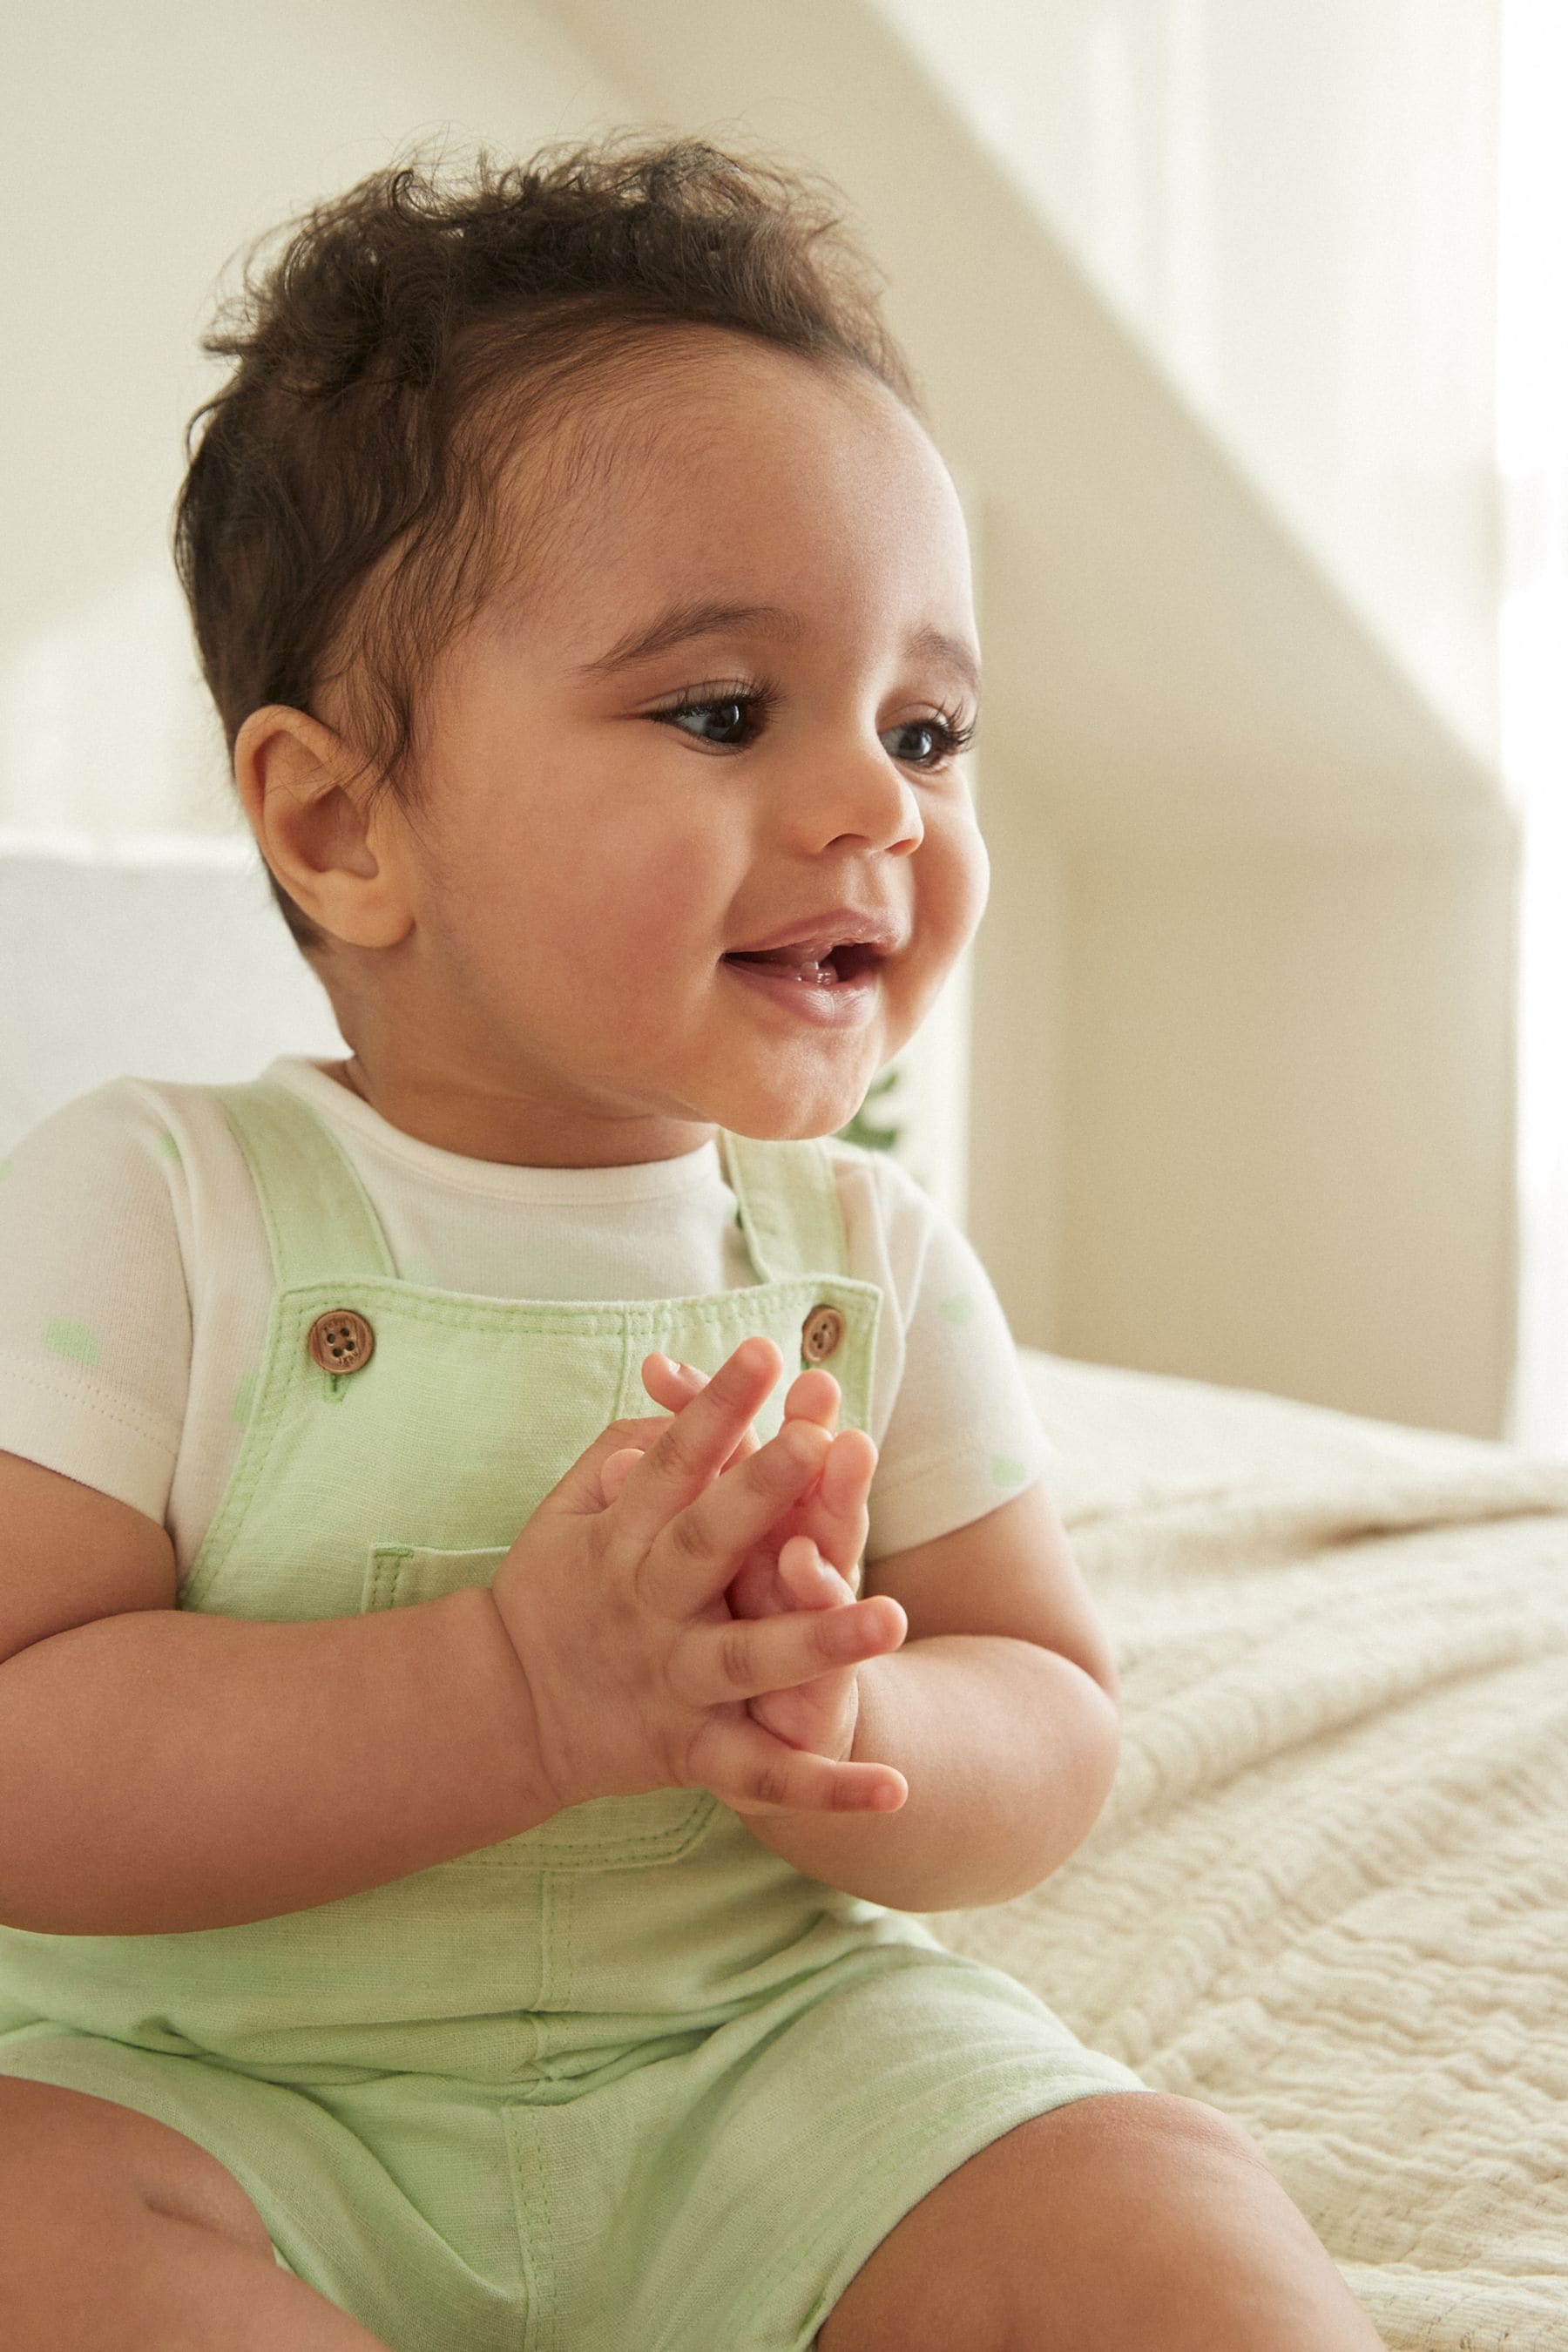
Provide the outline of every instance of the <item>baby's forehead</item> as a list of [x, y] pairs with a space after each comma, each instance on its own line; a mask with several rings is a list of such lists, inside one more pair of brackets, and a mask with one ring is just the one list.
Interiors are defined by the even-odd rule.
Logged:
[[945, 467], [922, 426], [894, 394], [861, 368], [807, 357], [730, 332], [699, 330], [610, 362], [498, 450], [498, 496], [503, 504], [506, 552], [494, 585], [498, 600], [531, 607], [605, 592], [607, 576], [655, 571], [670, 594], [709, 593], [718, 601], [787, 603], [790, 581], [858, 557], [865, 564], [967, 562], [961, 510]]

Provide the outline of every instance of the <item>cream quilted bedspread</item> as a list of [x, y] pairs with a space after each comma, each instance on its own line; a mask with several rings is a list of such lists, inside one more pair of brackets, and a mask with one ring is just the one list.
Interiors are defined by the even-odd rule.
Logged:
[[1132, 2065], [1151, 2086], [1204, 2099], [1245, 2123], [1335, 2258], [1390, 2348], [1408, 2352], [1568, 2352], [1568, 1464], [1542, 1465], [1499, 1445], [1416, 1433], [1252, 1394], [1072, 1362], [1026, 1349], [1021, 1357], [1046, 1428], [1062, 1450], [1055, 1486], [1078, 1558], [1115, 1641], [1123, 1679], [1123, 1757], [1109, 1806], [1079, 1854], [1042, 1886], [1000, 1907], [928, 1916], [943, 1942], [1004, 1967], [1037, 1990], [1081, 2037]]

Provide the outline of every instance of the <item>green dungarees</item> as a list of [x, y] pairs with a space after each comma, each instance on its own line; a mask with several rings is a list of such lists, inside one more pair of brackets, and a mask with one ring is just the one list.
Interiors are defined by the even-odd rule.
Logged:
[[[1004, 1973], [948, 1953], [920, 1921], [810, 1880], [771, 1852], [711, 1793], [678, 1788], [578, 1804], [524, 1834], [345, 1899], [237, 1927], [135, 1937], [57, 1937], [0, 1927], [0, 2071], [89, 2091], [160, 2118], [214, 2153], [255, 2200], [282, 2261], [400, 2352], [804, 2352], [858, 2266], [906, 2210], [958, 2164], [1026, 2117], [1089, 2093], [1144, 2088], [1126, 2066], [1082, 2046], [1034, 1995]], [[487, 1579], [536, 1506], [610, 1421], [650, 1411], [638, 1367], [656, 1348], [712, 1372], [748, 1333], [771, 1334], [786, 1369], [754, 1425], [773, 1434], [814, 1308], [837, 1309], [841, 1425], [866, 1427], [880, 1292], [849, 1275], [831, 1161], [822, 1142], [720, 1139], [757, 1282], [716, 1295], [625, 1302], [502, 1301], [400, 1282], [360, 1180], [321, 1120], [284, 1086], [262, 1081], [217, 1091], [246, 1153], [266, 1213], [278, 1285], [248, 1434], [179, 1605], [269, 1621], [319, 1619], [416, 1603]], [[335, 1308], [363, 1318], [374, 1347], [359, 1370], [327, 1372], [311, 1355], [310, 1329]]]

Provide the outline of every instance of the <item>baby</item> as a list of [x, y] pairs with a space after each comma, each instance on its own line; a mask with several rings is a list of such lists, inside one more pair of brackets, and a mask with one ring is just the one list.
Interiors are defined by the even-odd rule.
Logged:
[[915, 1914], [1002, 1902], [1048, 1876], [1091, 1829], [1118, 1756], [1116, 1669], [1041, 1481], [1047, 1456], [997, 1300], [966, 1241], [893, 1160], [842, 1139], [871, 1081], [912, 1034], [980, 919], [988, 871], [960, 757], [974, 729], [978, 659], [962, 514], [865, 275], [817, 189], [699, 145], [614, 142], [456, 182], [389, 170], [308, 216], [208, 347], [237, 363], [208, 407], [177, 508], [176, 554], [241, 797], [280, 905], [352, 1050], [225, 1087], [123, 1079], [68, 1107], [20, 1145], [0, 1198], [0, 2305], [10, 2352], [1364, 2352], [1377, 2338], [1252, 2141], [1211, 2107], [1150, 2089], [1005, 1972], [949, 1952]]

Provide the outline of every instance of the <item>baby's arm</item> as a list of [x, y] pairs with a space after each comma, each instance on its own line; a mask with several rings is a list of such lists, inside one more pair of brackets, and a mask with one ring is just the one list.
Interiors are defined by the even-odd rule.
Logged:
[[1074, 1853], [1099, 1816], [1113, 1779], [1120, 1744], [1119, 1684], [1110, 1650], [1044, 1487], [1037, 1482], [993, 1511], [948, 1535], [866, 1565], [865, 1589], [896, 1596], [909, 1618], [909, 1637], [898, 1653], [868, 1660], [859, 1671], [860, 1704], [853, 1758], [897, 1765], [910, 1783], [905, 1807], [878, 1822], [751, 1821], [752, 1833], [804, 1872], [838, 1888], [903, 1910], [934, 1911], [1001, 1902], [1041, 1882]]
[[[897, 1644], [903, 1614], [887, 1601], [776, 1619], [737, 1640], [721, 1596], [739, 1559], [816, 1476], [827, 1439], [791, 1429], [715, 1479], [777, 1372], [776, 1349], [753, 1342], [677, 1421], [620, 1423], [601, 1434], [536, 1510], [488, 1586], [384, 1613], [279, 1624], [176, 1610], [173, 1553], [163, 1529], [123, 1504], [13, 1454], [0, 1463], [0, 1921], [38, 1933], [146, 1933], [238, 1924], [344, 1897], [527, 1830], [571, 1802], [667, 1785], [710, 1786], [726, 1801], [790, 1808], [901, 1801], [901, 1777], [877, 1767], [801, 1755], [745, 1719], [748, 1698]], [[643, 1435], [649, 1457], [613, 1507], [599, 1494], [602, 1460]]]
[[38, 1933], [146, 1933], [231, 1925], [310, 1906], [391, 1880], [531, 1827], [555, 1809], [522, 1730], [528, 1719], [523, 1674], [487, 1590], [477, 1586], [426, 1603], [342, 1619], [276, 1623], [176, 1610], [174, 1551], [164, 1529], [122, 1502], [11, 1454], [0, 1457], [0, 1922]]

